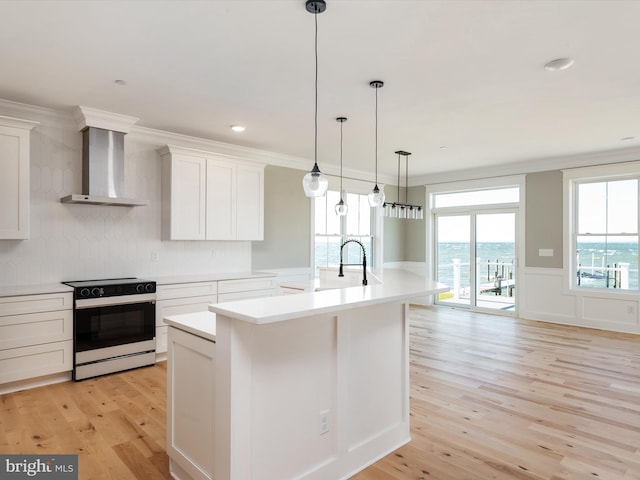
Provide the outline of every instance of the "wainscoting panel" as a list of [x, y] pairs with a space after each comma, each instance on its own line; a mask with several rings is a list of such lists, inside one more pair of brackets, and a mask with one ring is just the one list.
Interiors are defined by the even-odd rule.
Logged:
[[519, 316], [526, 319], [573, 325], [608, 330], [632, 333], [640, 333], [638, 311], [640, 304], [640, 295], [626, 294], [621, 295], [598, 291], [583, 291], [566, 293], [564, 286], [563, 270], [550, 268], [524, 268], [522, 274], [523, 287], [521, 290]]

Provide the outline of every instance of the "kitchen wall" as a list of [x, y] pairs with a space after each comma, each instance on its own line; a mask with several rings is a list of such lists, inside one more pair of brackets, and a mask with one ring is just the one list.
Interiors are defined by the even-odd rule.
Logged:
[[[405, 224], [405, 261], [418, 262], [426, 262], [426, 227], [425, 220], [404, 220]], [[415, 186], [409, 188], [407, 193], [408, 203], [414, 205], [421, 205], [424, 209], [427, 205], [426, 203], [425, 186]]]
[[[525, 263], [527, 267], [557, 268], [563, 268], [563, 179], [561, 170], [550, 171], [526, 174], [526, 194], [525, 257]], [[553, 249], [553, 256], [539, 256], [539, 249]]]
[[[401, 220], [396, 218], [382, 217], [384, 233], [383, 259], [384, 263], [402, 262], [406, 260], [407, 254], [404, 241], [405, 235], [405, 223], [408, 220]], [[389, 185], [385, 185], [385, 202], [392, 203], [398, 200], [397, 186]], [[404, 188], [400, 188], [400, 197], [404, 199]]]
[[125, 137], [125, 181], [126, 197], [150, 200], [148, 206], [130, 208], [125, 207], [60, 204], [59, 198], [67, 194], [81, 192], [81, 156], [82, 138], [70, 113], [1, 101], [0, 115], [39, 121], [39, 125], [31, 132], [31, 234], [28, 240], [0, 240], [0, 286], [43, 284], [72, 280], [134, 276], [142, 277], [187, 274], [251, 271], [251, 242], [191, 241], [161, 241], [160, 181], [161, 171], [158, 150], [168, 142], [159, 135], [146, 135], [132, 132]]
[[[426, 231], [425, 220], [419, 220], [399, 219], [384, 217], [384, 262], [425, 262], [426, 248]], [[407, 197], [407, 203], [425, 206], [425, 186], [415, 186], [408, 189]], [[386, 202], [392, 202], [397, 200], [398, 194], [397, 186], [389, 185], [385, 188]], [[405, 187], [400, 187], [400, 196], [403, 203], [405, 199]]]
[[310, 199], [305, 197], [302, 187], [302, 179], [306, 172], [301, 170], [274, 166], [266, 166], [265, 171], [265, 182], [264, 241], [258, 242], [252, 242], [251, 248], [252, 256], [252, 266], [254, 270], [269, 270], [287, 268], [305, 268], [310, 266], [311, 225], [310, 220]]

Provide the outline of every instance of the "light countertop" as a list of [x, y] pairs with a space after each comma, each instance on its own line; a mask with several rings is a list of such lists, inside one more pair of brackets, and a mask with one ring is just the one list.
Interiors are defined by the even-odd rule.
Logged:
[[151, 280], [156, 281], [157, 285], [203, 282], [214, 281], [233, 280], [274, 277], [277, 276], [273, 273], [267, 272], [257, 272], [244, 272], [222, 273], [201, 274], [189, 275], [178, 275], [154, 277], [145, 277]]
[[54, 284], [30, 285], [0, 287], [0, 298], [5, 297], [46, 294], [61, 293], [73, 293], [73, 288], [67, 285], [60, 283], [52, 283]]
[[164, 321], [171, 326], [211, 341], [216, 341], [216, 317], [214, 313], [207, 311], [201, 312], [184, 314], [180, 314], [164, 317]]
[[[275, 277], [275, 273], [265, 272], [239, 272], [225, 273], [220, 273], [164, 276], [157, 277], [141, 275], [140, 278], [156, 281], [157, 285], [162, 285], [188, 283], [246, 279]], [[64, 292], [73, 292], [73, 288], [62, 283], [53, 283], [49, 284], [19, 285], [12, 286], [0, 287], [0, 298], [7, 297], [29, 295], [48, 294]]]
[[354, 286], [313, 292], [243, 300], [209, 305], [209, 310], [214, 313], [255, 324], [265, 324], [339, 311], [346, 308], [366, 306], [390, 302], [390, 301], [419, 300], [425, 301], [429, 295], [448, 291], [449, 287], [414, 273], [400, 269], [386, 268], [375, 272], [376, 278], [382, 283], [365, 286]]

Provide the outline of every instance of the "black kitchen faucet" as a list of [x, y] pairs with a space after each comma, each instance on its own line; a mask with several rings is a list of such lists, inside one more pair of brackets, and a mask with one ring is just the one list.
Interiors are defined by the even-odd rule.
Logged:
[[343, 247], [349, 243], [357, 243], [361, 247], [362, 251], [362, 259], [363, 275], [363, 279], [362, 284], [366, 286], [368, 284], [366, 276], [366, 253], [365, 248], [361, 242], [353, 239], [349, 239], [342, 244], [340, 248], [340, 261], [339, 272], [338, 277], [344, 277], [343, 268], [344, 265], [350, 266], [351, 265], [361, 265], [359, 264], [343, 264]]

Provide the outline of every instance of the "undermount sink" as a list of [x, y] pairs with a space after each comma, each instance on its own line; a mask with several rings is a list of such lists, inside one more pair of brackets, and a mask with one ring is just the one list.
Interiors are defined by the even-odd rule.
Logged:
[[361, 283], [341, 282], [331, 283], [333, 282], [318, 282], [315, 286], [314, 291], [319, 292], [317, 291], [322, 291], [335, 289], [352, 287], [362, 285]]
[[[363, 273], [361, 268], [343, 268], [344, 277], [338, 277], [338, 267], [320, 267], [320, 272], [319, 279], [315, 281], [314, 287], [314, 291], [320, 291], [358, 286], [362, 286]], [[367, 268], [367, 275], [368, 285], [379, 284], [380, 282]]]

